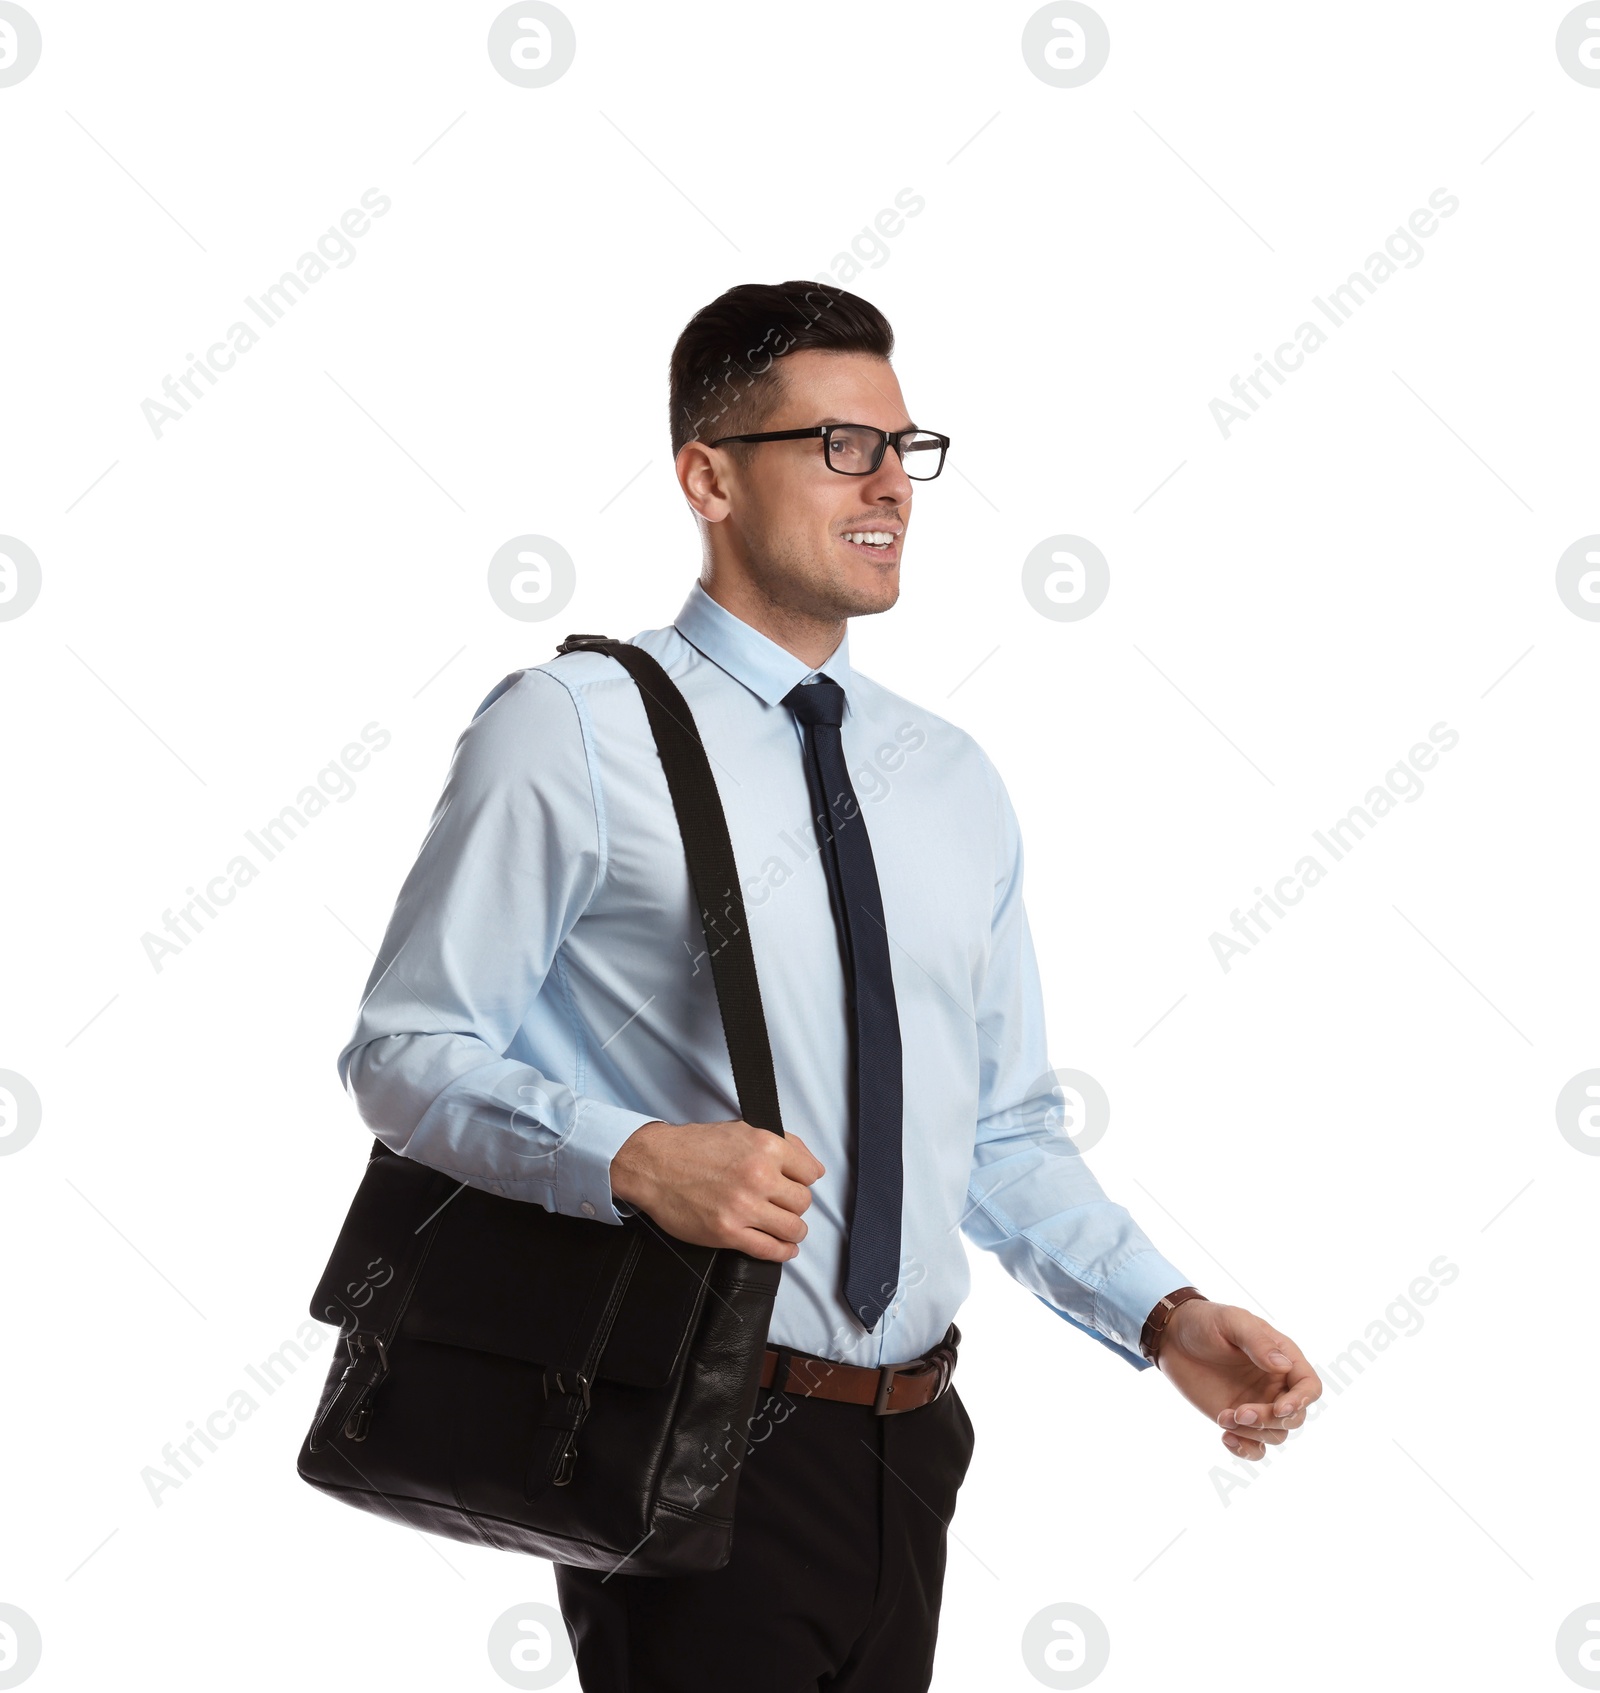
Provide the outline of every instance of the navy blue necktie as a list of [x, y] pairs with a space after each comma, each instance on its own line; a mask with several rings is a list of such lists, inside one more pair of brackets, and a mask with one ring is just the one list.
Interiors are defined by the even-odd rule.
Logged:
[[856, 1178], [850, 1212], [845, 1275], [845, 1299], [869, 1333], [892, 1300], [899, 1281], [903, 1179], [902, 1150], [903, 1095], [901, 1038], [881, 896], [870, 840], [846, 767], [840, 732], [846, 698], [842, 687], [823, 674], [815, 682], [796, 685], [783, 701], [804, 727], [806, 775], [845, 966], [851, 1039]]

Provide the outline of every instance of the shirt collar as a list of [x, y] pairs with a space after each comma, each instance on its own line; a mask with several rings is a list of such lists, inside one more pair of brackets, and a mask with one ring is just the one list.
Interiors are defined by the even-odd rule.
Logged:
[[814, 671], [800, 659], [716, 602], [696, 580], [673, 623], [678, 632], [700, 652], [769, 705], [778, 705], [792, 688], [819, 672], [827, 675], [845, 690], [847, 715], [852, 709], [851, 698], [853, 679], [848, 653], [848, 629], [831, 655]]

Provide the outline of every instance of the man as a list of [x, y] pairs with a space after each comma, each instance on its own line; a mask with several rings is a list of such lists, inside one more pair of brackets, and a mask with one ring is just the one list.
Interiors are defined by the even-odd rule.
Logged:
[[949, 1523], [974, 1436], [949, 1375], [968, 1276], [963, 1233], [1071, 1324], [1145, 1369], [1151, 1357], [1237, 1454], [1256, 1459], [1300, 1423], [1321, 1385], [1292, 1341], [1248, 1311], [1204, 1299], [1099, 1186], [1063, 1130], [1026, 915], [1018, 824], [996, 770], [969, 736], [851, 668], [846, 622], [894, 606], [916, 482], [938, 475], [947, 442], [913, 423], [891, 365], [890, 325], [858, 296], [794, 283], [733, 288], [687, 324], [670, 364], [677, 477], [702, 533], [702, 569], [673, 625], [634, 636], [670, 673], [692, 709], [715, 773], [739, 866], [788, 1137], [742, 1123], [678, 829], [636, 686], [611, 658], [577, 650], [504, 679], [462, 735], [429, 835], [401, 895], [341, 1071], [371, 1129], [393, 1149], [490, 1191], [612, 1224], [634, 1207], [678, 1239], [783, 1262], [758, 1423], [739, 1477], [732, 1561], [713, 1573], [661, 1579], [558, 1566], [557, 1585], [585, 1689], [618, 1693], [912, 1693], [930, 1681]]

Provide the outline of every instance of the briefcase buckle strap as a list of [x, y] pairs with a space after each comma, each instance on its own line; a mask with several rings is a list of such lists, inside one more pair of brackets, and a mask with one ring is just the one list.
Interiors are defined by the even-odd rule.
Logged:
[[[554, 1454], [550, 1480], [557, 1487], [569, 1485], [575, 1472], [578, 1434], [591, 1410], [591, 1377], [583, 1371], [547, 1369], [543, 1372], [542, 1385], [546, 1408], [542, 1426], [561, 1429], [561, 1438]], [[552, 1399], [566, 1402], [552, 1407]]]
[[[349, 1381], [364, 1365], [374, 1380], [381, 1380], [388, 1370], [388, 1356], [386, 1342], [381, 1334], [352, 1331], [346, 1335], [348, 1361], [340, 1382]], [[376, 1370], [368, 1361], [371, 1357], [376, 1359]]]
[[336, 1428], [349, 1440], [364, 1441], [371, 1424], [373, 1395], [389, 1373], [387, 1347], [381, 1335], [352, 1332], [347, 1336], [348, 1361], [332, 1396], [313, 1425], [309, 1438], [312, 1451], [319, 1449], [326, 1435]]
[[[545, 1369], [543, 1380], [543, 1389], [546, 1400], [551, 1397], [552, 1383], [557, 1394], [580, 1398], [585, 1413], [591, 1408], [591, 1378], [582, 1372]], [[566, 1385], [569, 1379], [572, 1385]]]

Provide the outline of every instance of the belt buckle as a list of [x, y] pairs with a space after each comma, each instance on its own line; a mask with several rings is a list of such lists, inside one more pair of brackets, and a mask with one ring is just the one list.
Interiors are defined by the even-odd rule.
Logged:
[[943, 1395], [949, 1385], [953, 1371], [953, 1360], [947, 1351], [942, 1348], [927, 1356], [901, 1364], [880, 1365], [880, 1376], [873, 1404], [874, 1414], [879, 1416], [903, 1414], [908, 1411], [924, 1407], [906, 1405], [895, 1407], [888, 1403], [894, 1380], [901, 1375], [919, 1375], [935, 1369], [939, 1379], [935, 1391], [926, 1404], [933, 1404]]
[[909, 1406], [892, 1407], [888, 1402], [894, 1380], [900, 1375], [912, 1373], [924, 1366], [925, 1360], [914, 1360], [906, 1364], [888, 1364], [880, 1366], [878, 1382], [872, 1409], [876, 1416], [903, 1414], [913, 1408]]

